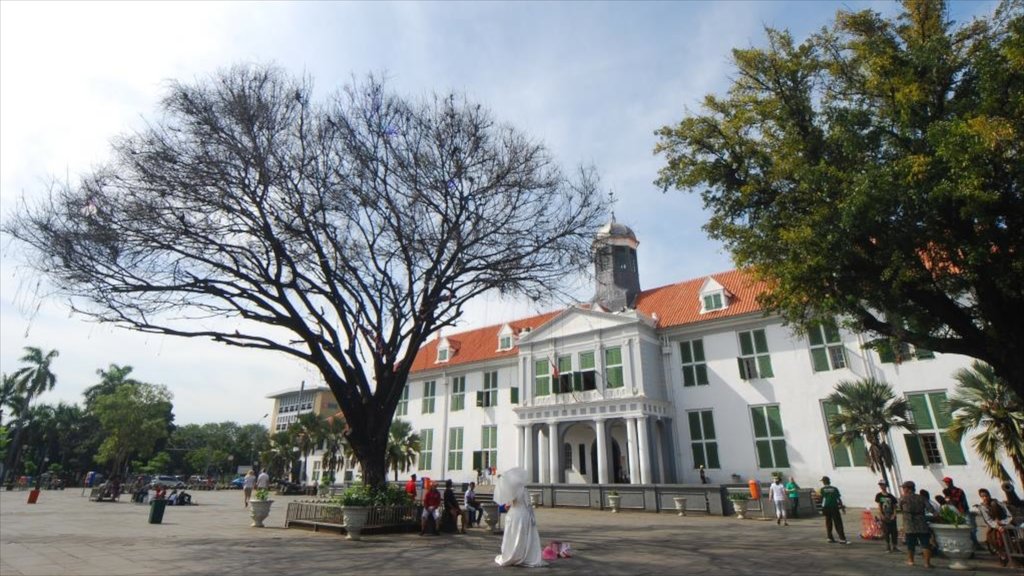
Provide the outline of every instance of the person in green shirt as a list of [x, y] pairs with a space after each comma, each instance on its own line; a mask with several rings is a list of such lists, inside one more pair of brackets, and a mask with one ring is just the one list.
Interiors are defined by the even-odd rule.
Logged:
[[836, 543], [833, 533], [833, 526], [838, 535], [840, 544], [850, 544], [845, 535], [844, 526], [840, 512], [845, 512], [845, 505], [843, 504], [840, 492], [837, 487], [831, 486], [829, 477], [823, 476], [821, 479], [823, 486], [819, 491], [821, 497], [823, 514], [825, 517], [825, 522], [828, 542], [832, 543]]
[[790, 505], [791, 517], [798, 518], [799, 491], [800, 487], [796, 482], [794, 477], [791, 476], [785, 485]]

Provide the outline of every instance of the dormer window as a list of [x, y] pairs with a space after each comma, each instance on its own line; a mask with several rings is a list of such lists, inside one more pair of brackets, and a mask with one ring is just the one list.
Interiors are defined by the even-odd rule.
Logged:
[[437, 355], [437, 363], [441, 363], [449, 361], [451, 354], [451, 346], [449, 340], [446, 338], [442, 338], [438, 344]]
[[505, 324], [498, 333], [498, 344], [497, 351], [505, 351], [513, 349], [514, 339], [514, 330], [507, 324]]
[[449, 357], [449, 349], [446, 348], [442, 349], [438, 349], [437, 354], [437, 362], [444, 362], [448, 361]]
[[722, 310], [728, 307], [730, 294], [722, 285], [713, 278], [708, 277], [704, 282], [699, 293], [700, 294], [701, 314]]

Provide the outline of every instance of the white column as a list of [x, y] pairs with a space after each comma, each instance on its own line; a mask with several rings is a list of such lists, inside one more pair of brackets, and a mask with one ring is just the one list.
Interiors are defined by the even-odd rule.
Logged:
[[560, 452], [558, 443], [557, 422], [550, 422], [548, 425], [550, 468], [550, 483], [558, 483], [560, 480], [560, 469], [559, 465], [560, 457]]
[[[665, 434], [664, 425], [659, 427], [656, 422], [655, 429], [655, 434], [654, 441], [659, 473], [659, 482], [663, 484], [667, 482], [667, 475], [665, 466], [666, 462], [665, 455]], [[658, 422], [662, 422], [664, 421], [659, 419]]]
[[526, 469], [524, 455], [524, 428], [522, 424], [516, 424], [515, 426], [517, 431], [516, 435], [517, 439], [517, 446], [516, 465], [525, 469]]
[[650, 449], [647, 423], [647, 418], [643, 417], [636, 420], [638, 438], [638, 442], [641, 483], [646, 484], [653, 482], [651, 471], [650, 458]]
[[535, 477], [540, 482], [539, 470], [535, 468], [533, 463], [534, 437], [533, 428], [532, 424], [527, 424], [524, 428], [523, 433], [524, 449], [523, 453], [524, 457], [523, 464], [523, 468], [527, 470], [529, 481], [533, 482]]
[[630, 483], [635, 484], [640, 483], [640, 475], [638, 463], [637, 437], [636, 424], [636, 419], [630, 418], [625, 420], [627, 432], [628, 456], [628, 460]]
[[606, 425], [605, 419], [601, 418], [596, 420], [595, 419], [596, 443], [598, 478], [599, 483], [604, 484], [609, 483], [608, 456]]
[[539, 470], [538, 481], [542, 483], [546, 483], [550, 482], [550, 469], [549, 442], [543, 441], [547, 432], [546, 428], [541, 427], [538, 432], [537, 440], [538, 452], [538, 464]]

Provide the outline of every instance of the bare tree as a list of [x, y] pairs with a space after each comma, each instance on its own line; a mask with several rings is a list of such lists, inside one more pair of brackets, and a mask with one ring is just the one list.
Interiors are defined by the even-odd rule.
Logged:
[[337, 398], [349, 427], [349, 440], [370, 484], [386, 482], [385, 454], [392, 417], [417, 350], [439, 329], [455, 324], [468, 300], [490, 289], [537, 298], [552, 296], [589, 262], [589, 242], [605, 210], [593, 169], [581, 169], [571, 177], [562, 172], [544, 146], [512, 127], [497, 123], [484, 108], [454, 94], [411, 100], [392, 94], [378, 78], [354, 81], [323, 103], [313, 102], [311, 80], [293, 78], [275, 67], [236, 67], [194, 84], [171, 83], [158, 119], [143, 130], [115, 139], [110, 163], [82, 177], [78, 186], [54, 186], [44, 201], [24, 204], [2, 227], [28, 248], [26, 262], [51, 280], [56, 293], [69, 296], [73, 309], [92, 318], [148, 333], [207, 338], [230, 345], [282, 352], [315, 365]]

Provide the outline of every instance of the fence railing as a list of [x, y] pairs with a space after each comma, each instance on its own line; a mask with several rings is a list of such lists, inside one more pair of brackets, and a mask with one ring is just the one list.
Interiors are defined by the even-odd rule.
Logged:
[[[301, 501], [288, 503], [285, 524], [287, 528], [292, 524], [339, 527], [344, 526], [344, 513], [341, 505], [333, 502]], [[396, 528], [415, 524], [418, 517], [418, 507], [413, 505], [374, 507], [370, 510], [365, 529], [386, 528]]]

